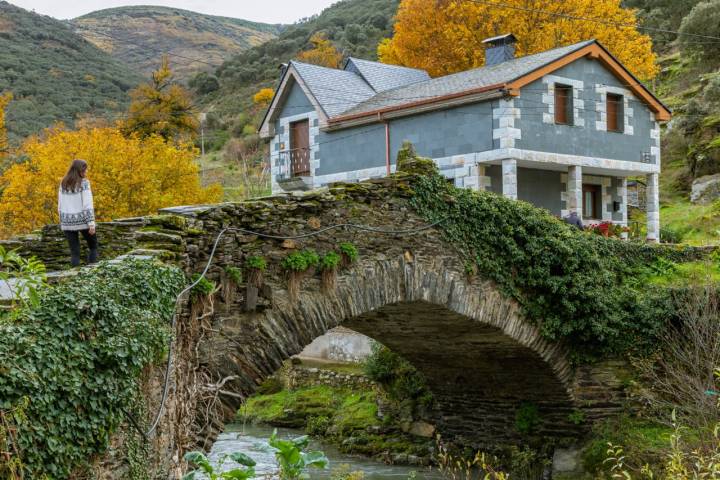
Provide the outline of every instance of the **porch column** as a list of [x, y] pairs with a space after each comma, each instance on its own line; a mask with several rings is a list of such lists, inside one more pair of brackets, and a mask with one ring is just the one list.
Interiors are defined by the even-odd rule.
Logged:
[[660, 241], [660, 225], [659, 202], [659, 173], [651, 173], [646, 176], [646, 200], [647, 222], [647, 241], [650, 242], [656, 243]]
[[502, 192], [504, 197], [516, 200], [517, 198], [517, 161], [514, 159], [502, 159]]
[[567, 206], [568, 214], [575, 212], [577, 213], [578, 217], [582, 218], [582, 166], [570, 166], [568, 170], [567, 189]]

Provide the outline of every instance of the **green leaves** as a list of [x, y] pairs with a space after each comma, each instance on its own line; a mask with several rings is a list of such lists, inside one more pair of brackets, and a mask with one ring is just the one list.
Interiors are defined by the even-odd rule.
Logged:
[[287, 271], [298, 272], [303, 272], [312, 267], [317, 267], [320, 263], [320, 257], [313, 249], [307, 249], [299, 252], [293, 252], [289, 254], [282, 260], [281, 265], [282, 268]]
[[566, 341], [579, 360], [627, 351], [653, 349], [657, 332], [676, 312], [671, 308], [657, 308], [669, 302], [646, 301], [650, 298], [662, 297], [637, 280], [647, 264], [657, 268], [667, 268], [669, 263], [662, 258], [681, 261], [690, 254], [686, 251], [603, 238], [574, 230], [545, 211], [522, 201], [513, 201], [488, 192], [475, 192], [450, 186], [440, 175], [424, 175], [414, 181], [412, 203], [417, 212], [429, 222], [445, 219], [440, 225], [446, 238], [462, 252], [471, 268], [465, 268], [495, 282], [504, 293], [517, 301], [528, 318], [538, 323], [544, 336], [551, 340]]
[[309, 478], [305, 470], [310, 467], [315, 468], [326, 468], [329, 462], [324, 453], [319, 451], [303, 452], [309, 443], [309, 436], [303, 436], [288, 440], [278, 439], [276, 429], [269, 439], [268, 443], [275, 451], [276, 459], [280, 468], [280, 476], [281, 480], [296, 480]]
[[[228, 458], [248, 468], [235, 468], [225, 472], [217, 473], [206, 457], [202, 452], [194, 451], [185, 454], [184, 459], [189, 463], [196, 465], [206, 473], [210, 480], [227, 479], [246, 480], [255, 477], [255, 471], [253, 467], [257, 464], [253, 459], [243, 453], [237, 452], [228, 455], [224, 455], [219, 462], [219, 468], [226, 462]], [[181, 478], [184, 480], [194, 480], [199, 470], [193, 470]]]
[[175, 309], [175, 296], [186, 281], [178, 269], [150, 261], [129, 259], [119, 263], [101, 263], [96, 269], [80, 271], [79, 275], [56, 286], [47, 287], [39, 297], [38, 304], [19, 309], [15, 322], [0, 323], [0, 409], [8, 410], [28, 398], [25, 418], [18, 423], [18, 443], [27, 478], [68, 478], [70, 472], [105, 450], [110, 436], [125, 419], [121, 411], [130, 409], [138, 390], [138, 380], [144, 367], [165, 355], [170, 333], [168, 327]]

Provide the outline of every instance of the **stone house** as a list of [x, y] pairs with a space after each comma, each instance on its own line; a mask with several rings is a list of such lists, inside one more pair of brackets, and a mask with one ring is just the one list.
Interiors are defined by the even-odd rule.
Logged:
[[337, 181], [358, 181], [393, 173], [396, 156], [404, 141], [411, 141], [419, 155], [432, 158], [449, 181], [459, 187], [491, 191], [510, 198], [525, 200], [562, 217], [575, 210], [588, 223], [607, 221], [627, 225], [627, 177], [645, 176], [649, 241], [659, 240], [660, 122], [669, 120], [672, 112], [597, 41], [591, 40], [518, 58], [514, 56], [515, 36], [507, 35], [487, 39], [486, 66], [433, 79], [425, 71], [351, 58], [339, 70], [293, 61], [284, 66], [279, 86], [261, 124], [260, 135], [269, 140], [273, 191], [316, 188]]

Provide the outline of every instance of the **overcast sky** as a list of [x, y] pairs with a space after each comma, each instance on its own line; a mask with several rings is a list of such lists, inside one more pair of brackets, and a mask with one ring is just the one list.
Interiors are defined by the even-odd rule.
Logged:
[[297, 20], [317, 13], [338, 0], [155, 0], [139, 1], [107, 0], [74, 0], [70, 1], [50, 0], [9, 0], [9, 2], [26, 9], [61, 19], [73, 18], [100, 9], [131, 5], [159, 5], [180, 8], [208, 14], [233, 17], [268, 23], [292, 23]]

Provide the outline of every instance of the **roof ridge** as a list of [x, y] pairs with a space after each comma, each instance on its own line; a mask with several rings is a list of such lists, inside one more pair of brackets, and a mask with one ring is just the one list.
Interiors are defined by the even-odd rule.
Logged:
[[348, 60], [350, 60], [371, 63], [381, 65], [385, 67], [396, 68], [401, 69], [412, 70], [427, 73], [427, 71], [421, 68], [409, 67], [400, 65], [390, 64], [378, 61], [371, 60], [354, 57], [348, 57]]

